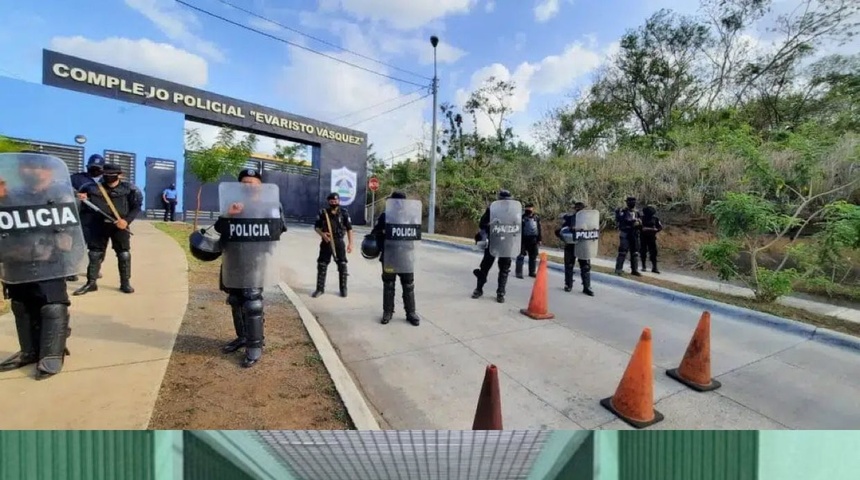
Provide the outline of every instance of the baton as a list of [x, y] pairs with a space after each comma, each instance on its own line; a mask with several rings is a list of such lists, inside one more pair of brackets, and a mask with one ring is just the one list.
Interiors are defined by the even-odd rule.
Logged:
[[[81, 202], [91, 208], [91, 209], [105, 217], [105, 218], [114, 222], [117, 220], [112, 217], [106, 213], [87, 199], [81, 199]], [[127, 227], [126, 230], [130, 235], [134, 235]]]

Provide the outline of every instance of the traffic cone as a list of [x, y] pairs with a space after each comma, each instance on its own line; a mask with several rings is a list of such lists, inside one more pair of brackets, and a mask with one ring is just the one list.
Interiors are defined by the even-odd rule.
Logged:
[[543, 320], [552, 319], [556, 316], [548, 311], [548, 271], [547, 254], [544, 252], [540, 252], [540, 261], [529, 304], [527, 309], [520, 309], [521, 313], [535, 320]]
[[613, 396], [601, 400], [600, 404], [628, 424], [636, 428], [645, 428], [661, 421], [665, 418], [661, 413], [654, 409], [653, 392], [652, 341], [650, 328], [645, 328], [642, 333], [621, 380]]
[[472, 430], [502, 430], [502, 418], [499, 379], [497, 367], [493, 365], [486, 366], [485, 376], [479, 398], [474, 418]]
[[668, 376], [699, 392], [705, 392], [714, 390], [720, 387], [721, 383], [711, 377], [710, 332], [710, 321], [711, 317], [709, 311], [704, 311], [696, 328], [679, 367], [675, 369], [666, 370]]

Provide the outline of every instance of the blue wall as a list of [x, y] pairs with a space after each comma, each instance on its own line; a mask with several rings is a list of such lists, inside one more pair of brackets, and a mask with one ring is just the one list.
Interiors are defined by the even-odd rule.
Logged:
[[[179, 202], [176, 212], [182, 212], [184, 165], [184, 114], [177, 113], [27, 82], [0, 76], [0, 135], [74, 146], [74, 137], [79, 134], [87, 136], [84, 158], [94, 153], [103, 154], [104, 149], [136, 153], [135, 179], [138, 186], [144, 190], [146, 175], [145, 159], [151, 157], [176, 161], [177, 185]], [[161, 205], [149, 206], [159, 209]]]

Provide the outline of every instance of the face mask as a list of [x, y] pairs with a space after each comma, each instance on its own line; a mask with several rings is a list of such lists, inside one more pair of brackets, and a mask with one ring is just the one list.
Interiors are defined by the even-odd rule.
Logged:
[[119, 178], [119, 176], [117, 175], [103, 175], [103, 179], [105, 183], [112, 183], [116, 182]]
[[535, 211], [528, 209], [530, 210], [525, 210], [525, 213], [528, 215], [532, 215], [534, 212]]
[[90, 176], [94, 178], [103, 176], [102, 175], [103, 171], [101, 168], [97, 167], [92, 167], [88, 168], [87, 172]]
[[631, 208], [635, 208], [636, 204], [636, 202], [627, 202], [627, 207], [633, 209]]

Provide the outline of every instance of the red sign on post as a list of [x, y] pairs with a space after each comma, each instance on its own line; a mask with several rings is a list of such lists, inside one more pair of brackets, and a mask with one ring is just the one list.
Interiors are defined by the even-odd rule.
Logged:
[[376, 192], [380, 186], [378, 178], [374, 177], [371, 177], [368, 181], [368, 187], [372, 192]]

